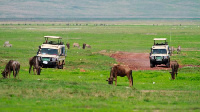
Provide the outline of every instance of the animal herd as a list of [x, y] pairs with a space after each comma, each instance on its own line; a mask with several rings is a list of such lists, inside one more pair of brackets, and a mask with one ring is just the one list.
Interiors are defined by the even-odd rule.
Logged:
[[[91, 46], [89, 44], [83, 43], [82, 49], [85, 49], [87, 46], [87, 48], [91, 48]], [[80, 47], [79, 43], [73, 43], [73, 47], [77, 47], [80, 48]], [[69, 50], [70, 48], [70, 43], [67, 43], [66, 45]]]
[[[117, 86], [117, 76], [123, 77], [126, 76], [129, 80], [129, 85], [130, 87], [133, 86], [133, 81], [132, 70], [127, 66], [126, 65], [114, 64], [114, 65], [111, 69], [110, 73], [110, 77], [105, 81], [108, 81], [108, 84], [113, 84], [113, 81], [115, 81], [115, 85]], [[15, 79], [18, 74], [18, 78], [19, 78], [20, 64], [18, 61], [10, 60], [6, 65], [6, 66], [4, 70], [1, 74], [2, 74], [3, 78], [7, 78], [9, 74], [9, 78], [12, 71], [13, 71], [13, 75]], [[39, 62], [37, 56], [34, 56], [29, 59], [29, 75], [33, 67], [34, 76], [35, 74], [40, 75], [42, 68], [39, 64]], [[171, 72], [169, 72], [171, 75], [171, 79], [174, 80], [176, 76], [177, 77], [179, 65], [177, 61], [171, 61]], [[83, 43], [82, 49], [83, 48], [84, 50], [87, 46], [87, 48], [91, 48], [91, 46], [87, 44]], [[73, 47], [77, 47], [80, 48], [80, 45], [77, 43], [73, 43]], [[178, 46], [177, 50], [177, 54], [180, 53], [181, 49], [181, 46]], [[9, 41], [7, 41], [3, 44], [6, 46], [10, 45], [9, 44]], [[67, 43], [66, 45], [69, 50], [70, 48], [70, 43]], [[170, 48], [171, 54], [174, 50], [174, 48], [172, 47]]]
[[[114, 64], [114, 65], [111, 69], [110, 73], [110, 77], [105, 81], [108, 81], [108, 84], [113, 84], [113, 81], [115, 81], [115, 85], [117, 86], [117, 76], [118, 76], [122, 77], [127, 76], [127, 77], [129, 80], [129, 86], [132, 87], [133, 85], [133, 81], [132, 70], [127, 66], [126, 65]], [[2, 76], [5, 78], [7, 78], [8, 74], [10, 79], [10, 75], [13, 70], [13, 75], [15, 79], [18, 74], [20, 69], [20, 63], [18, 61], [10, 60], [6, 65], [6, 66], [4, 70], [3, 72], [2, 70]], [[36, 56], [29, 58], [29, 66], [30, 64], [29, 71], [29, 75], [30, 73], [33, 65], [33, 70], [35, 76], [35, 70], [38, 76], [39, 75], [40, 75], [41, 70], [42, 70], [40, 66], [39, 67], [39, 62], [37, 56]], [[171, 67], [172, 71], [168, 73], [172, 74], [171, 75], [172, 80], [176, 79], [175, 78], [175, 74], [176, 74], [176, 78], [177, 77], [179, 65], [177, 61], [172, 61], [171, 63]], [[19, 76], [18, 77], [19, 79]]]
[[[169, 48], [170, 52], [170, 55], [173, 55], [173, 53], [175, 50], [175, 48], [173, 46]], [[181, 50], [181, 46], [179, 45], [177, 48], [177, 54], [180, 54]]]
[[[19, 73], [20, 69], [20, 63], [18, 61], [10, 60], [6, 65], [6, 66], [4, 70], [1, 74], [2, 74], [3, 78], [7, 78], [9, 74], [9, 79], [10, 77], [11, 72], [13, 72], [13, 75], [15, 79], [16, 77]], [[40, 75], [41, 70], [42, 70], [40, 66], [39, 67], [39, 62], [37, 56], [33, 56], [35, 57], [31, 57], [29, 60], [29, 66], [30, 64], [29, 70], [29, 74], [33, 65], [33, 71], [35, 76], [35, 70], [38, 76], [39, 75]], [[18, 77], [19, 79], [19, 76]]]

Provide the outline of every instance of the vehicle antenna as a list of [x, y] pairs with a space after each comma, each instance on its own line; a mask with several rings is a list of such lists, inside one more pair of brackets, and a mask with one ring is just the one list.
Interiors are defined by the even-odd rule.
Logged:
[[171, 27], [170, 29], [170, 45], [171, 43]]

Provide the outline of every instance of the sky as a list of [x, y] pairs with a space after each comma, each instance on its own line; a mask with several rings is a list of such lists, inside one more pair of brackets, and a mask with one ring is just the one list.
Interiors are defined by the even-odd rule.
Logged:
[[200, 18], [200, 0], [0, 0], [0, 18]]

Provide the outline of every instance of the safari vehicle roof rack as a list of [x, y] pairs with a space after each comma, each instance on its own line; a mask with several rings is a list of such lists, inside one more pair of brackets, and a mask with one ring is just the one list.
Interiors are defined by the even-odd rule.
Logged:
[[[168, 42], [166, 42], [167, 38], [154, 38], [154, 46], [155, 45], [168, 45]], [[166, 41], [163, 43], [156, 43], [155, 41]]]
[[62, 39], [62, 37], [56, 36], [44, 36], [44, 38], [51, 38], [58, 39]]
[[[46, 41], [42, 44], [49, 44], [58, 45], [62, 45], [65, 44], [61, 41], [62, 39], [62, 37], [56, 36], [44, 36], [45, 40]], [[56, 41], [48, 41], [49, 37], [51, 39], [58, 39], [57, 43]]]

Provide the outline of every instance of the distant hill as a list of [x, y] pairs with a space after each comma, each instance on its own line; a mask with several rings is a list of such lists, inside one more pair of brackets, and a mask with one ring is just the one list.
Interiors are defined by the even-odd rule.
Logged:
[[200, 0], [0, 0], [0, 18], [200, 18]]

